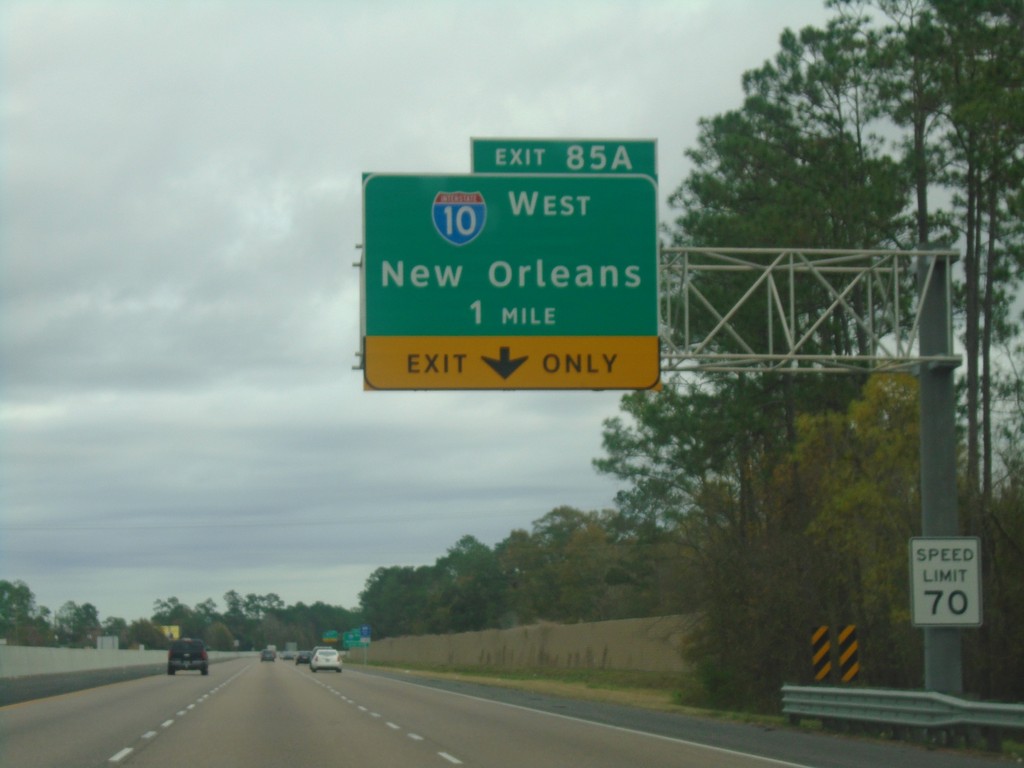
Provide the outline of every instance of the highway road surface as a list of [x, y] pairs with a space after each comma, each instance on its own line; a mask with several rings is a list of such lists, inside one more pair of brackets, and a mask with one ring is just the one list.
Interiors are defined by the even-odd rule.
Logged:
[[926, 750], [922, 748], [720, 722], [569, 700], [464, 683], [430, 681], [408, 675], [380, 673], [350, 663], [343, 673], [319, 672], [285, 661], [268, 662], [242, 658], [212, 666], [209, 676], [182, 672], [174, 676], [158, 675], [0, 708], [0, 765], [11, 768], [88, 768], [102, 766], [220, 768], [280, 768], [330, 766], [443, 768], [460, 765], [493, 768], [558, 768], [584, 766], [588, 768], [880, 768], [990, 768], [1002, 763], [983, 756]]

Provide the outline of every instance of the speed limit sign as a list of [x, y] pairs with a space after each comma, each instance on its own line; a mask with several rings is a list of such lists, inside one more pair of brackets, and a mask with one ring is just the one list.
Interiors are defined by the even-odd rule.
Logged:
[[981, 626], [982, 620], [980, 562], [981, 558], [980, 541], [977, 537], [915, 537], [910, 540], [910, 551], [912, 622], [914, 626]]

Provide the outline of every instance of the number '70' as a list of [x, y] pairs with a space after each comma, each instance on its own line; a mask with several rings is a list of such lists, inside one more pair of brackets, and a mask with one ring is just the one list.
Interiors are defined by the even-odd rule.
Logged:
[[[945, 601], [949, 611], [955, 615], [961, 615], [965, 613], [968, 607], [968, 597], [962, 590], [955, 590], [949, 593]], [[942, 590], [926, 590], [924, 594], [933, 598], [931, 614], [936, 615], [940, 608], [944, 597], [946, 593]]]

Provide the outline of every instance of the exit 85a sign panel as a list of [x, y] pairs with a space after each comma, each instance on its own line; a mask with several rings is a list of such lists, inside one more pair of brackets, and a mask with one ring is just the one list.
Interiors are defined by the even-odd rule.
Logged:
[[367, 389], [641, 389], [658, 385], [656, 191], [654, 181], [646, 176], [473, 175], [420, 175], [376, 174], [364, 178], [363, 358]]

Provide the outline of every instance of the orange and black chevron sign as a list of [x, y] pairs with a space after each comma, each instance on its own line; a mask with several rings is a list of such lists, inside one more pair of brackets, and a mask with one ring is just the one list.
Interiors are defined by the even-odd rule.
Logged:
[[859, 655], [859, 644], [857, 638], [856, 625], [846, 625], [840, 629], [838, 640], [839, 663], [841, 680], [848, 683], [857, 679], [860, 670]]
[[814, 628], [811, 638], [812, 650], [812, 660], [815, 680], [820, 682], [828, 678], [831, 672], [832, 665], [831, 658], [831, 646], [829, 626], [825, 625]]

